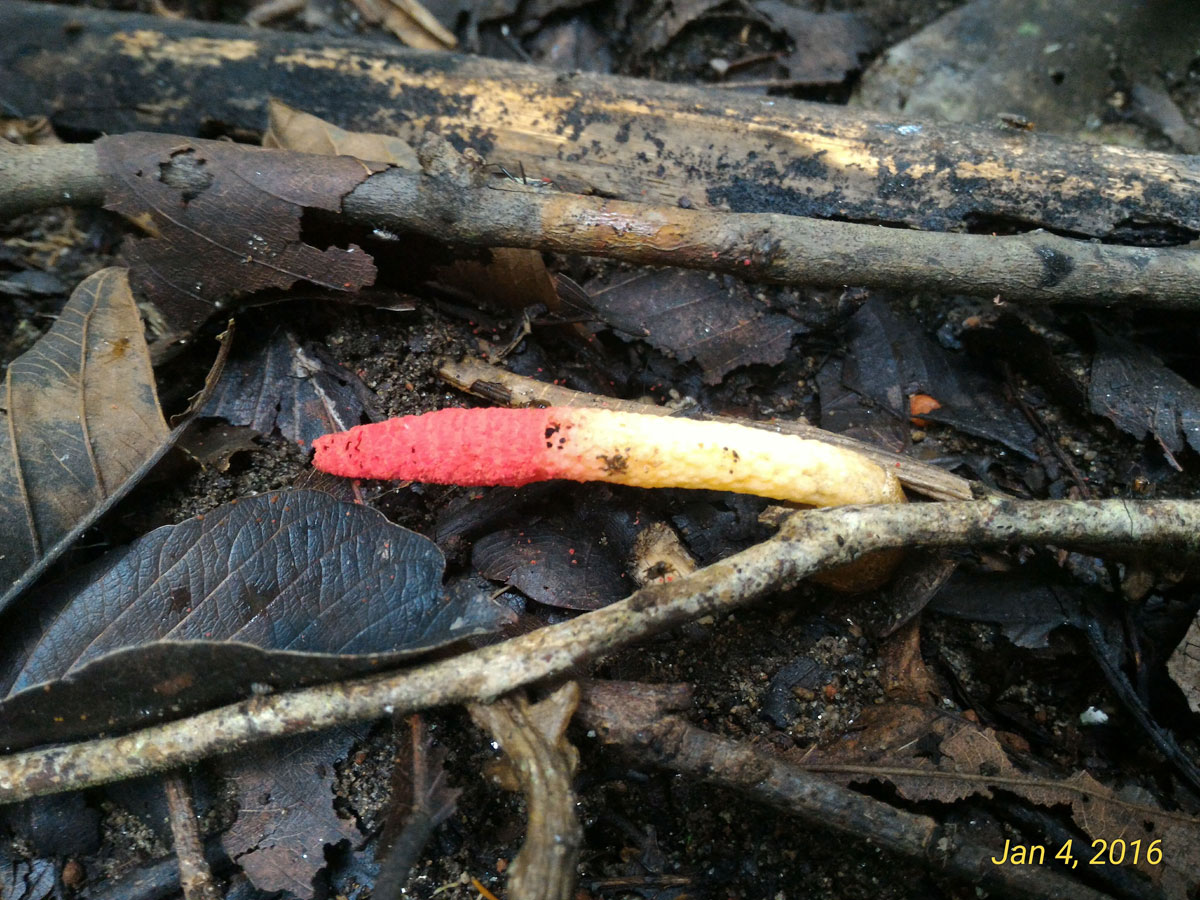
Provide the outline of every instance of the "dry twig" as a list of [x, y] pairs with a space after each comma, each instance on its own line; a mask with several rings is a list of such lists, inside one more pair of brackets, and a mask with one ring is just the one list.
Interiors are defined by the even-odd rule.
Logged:
[[[1200, 258], [1189, 249], [1128, 247], [1072, 240], [1040, 231], [1003, 237], [913, 231], [773, 214], [740, 214], [661, 207], [537, 189], [496, 190], [446, 166], [436, 175], [391, 169], [370, 177], [343, 200], [343, 219], [354, 224], [425, 235], [445, 242], [471, 246], [524, 248], [608, 257], [634, 263], [677, 266], [734, 274], [753, 281], [818, 285], [853, 285], [1001, 297], [1005, 300], [1101, 304], [1136, 302], [1141, 307], [1195, 309], [1194, 285], [1200, 281]], [[55, 204], [97, 204], [104, 195], [104, 185], [93, 147], [17, 147], [0, 144], [0, 218]], [[328, 158], [295, 154], [296, 170], [327, 165]], [[180, 145], [202, 148], [205, 142], [180, 137]], [[162, 177], [195, 178], [197, 173], [164, 173]]]
[[185, 900], [221, 900], [222, 895], [215, 882], [205, 856], [203, 843], [198, 826], [191, 788], [186, 772], [177, 770], [163, 774], [162, 783], [167, 803], [174, 850], [179, 869], [180, 882]]
[[1004, 501], [835, 508], [797, 513], [770, 539], [676, 581], [650, 585], [612, 606], [479, 650], [398, 673], [257, 698], [120, 737], [20, 753], [0, 758], [0, 804], [162, 771], [274, 737], [447, 704], [490, 700], [523, 686], [549, 678], [656, 633], [708, 615], [721, 614], [782, 589], [823, 568], [849, 563], [866, 553], [908, 546], [981, 547], [1023, 541], [1099, 547], [1129, 545], [1170, 547], [1176, 554], [1196, 554], [1200, 540], [1200, 501], [1107, 501]]

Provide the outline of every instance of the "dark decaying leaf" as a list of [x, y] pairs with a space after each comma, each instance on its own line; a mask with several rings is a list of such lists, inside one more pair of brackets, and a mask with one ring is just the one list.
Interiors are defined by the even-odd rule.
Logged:
[[1038, 460], [1033, 445], [1037, 435], [1016, 408], [1004, 401], [991, 378], [972, 368], [963, 358], [946, 353], [914, 322], [897, 314], [882, 300], [872, 296], [852, 317], [847, 356], [842, 367], [841, 382], [849, 389], [872, 402], [901, 422], [909, 421], [908, 401], [915, 393], [929, 394], [942, 405], [938, 410], [922, 414], [922, 418], [952, 426], [959, 431], [999, 443], [1029, 459]]
[[221, 837], [222, 846], [261, 892], [287, 891], [299, 898], [313, 897], [313, 878], [325, 864], [323, 846], [345, 840], [360, 841], [361, 837], [351, 820], [339, 817], [334, 808], [334, 762], [346, 756], [354, 741], [361, 736], [355, 729], [341, 728], [325, 732], [296, 736], [259, 745], [252, 753], [243, 753], [221, 760], [220, 772], [231, 781], [240, 801], [237, 820]]
[[1030, 649], [1047, 647], [1050, 632], [1062, 625], [1079, 626], [1088, 589], [1073, 582], [1065, 582], [1061, 576], [1042, 567], [1041, 571], [1000, 576], [982, 576], [959, 573], [950, 579], [929, 607], [938, 613], [972, 621], [988, 622], [1000, 626], [1006, 637], [1017, 646]]
[[[33, 850], [34, 854], [41, 857], [58, 858], [87, 855], [96, 851], [101, 843], [100, 812], [79, 792], [37, 798], [17, 804], [0, 807], [0, 834], [10, 834]], [[8, 900], [9, 895], [0, 886], [0, 896]]]
[[361, 397], [367, 390], [353, 374], [325, 358], [317, 348], [303, 346], [288, 329], [280, 328], [274, 331], [266, 343], [249, 355], [232, 355], [213, 395], [197, 415], [222, 418], [234, 425], [245, 425], [264, 435], [270, 435], [277, 426], [284, 436], [305, 446], [321, 435], [346, 430], [360, 423], [364, 408]]
[[288, 154], [217, 141], [189, 140], [158, 134], [134, 133], [102, 138], [95, 143], [102, 171], [108, 176], [107, 207], [140, 221], [151, 235], [129, 243], [125, 249], [135, 287], [156, 306], [164, 321], [165, 337], [184, 338], [232, 297], [267, 288], [285, 289], [301, 279], [337, 292], [354, 291], [373, 283], [376, 269], [370, 257], [358, 247], [318, 249], [301, 240], [301, 218], [306, 208], [338, 212], [343, 198], [369, 175], [385, 166], [345, 157], [306, 156], [302, 165]]
[[816, 659], [806, 656], [801, 656], [779, 669], [771, 679], [762, 702], [762, 714], [771, 720], [779, 729], [788, 729], [795, 725], [797, 719], [807, 711], [801, 697], [815, 697], [836, 678], [836, 672]]
[[1041, 311], [1004, 306], [984, 310], [967, 320], [959, 336], [963, 346], [976, 359], [1001, 359], [1025, 381], [1033, 383], [1050, 398], [1070, 410], [1082, 410], [1086, 403], [1086, 374], [1075, 364], [1080, 353], [1075, 340], [1061, 331], [1061, 326]]
[[759, 516], [769, 502], [762, 498], [738, 494], [717, 494], [705, 499], [703, 495], [685, 496], [693, 492], [681, 492], [670, 512], [670, 519], [686, 546], [701, 565], [706, 565], [744, 549], [765, 539], [771, 531], [760, 523]]
[[1123, 338], [1097, 332], [1097, 352], [1092, 361], [1089, 400], [1092, 412], [1107, 417], [1120, 429], [1140, 440], [1151, 434], [1168, 454], [1168, 459], [1177, 470], [1181, 467], [1173, 457], [1187, 446], [1200, 453], [1200, 389], [1167, 367], [1145, 349]]
[[18, 298], [31, 297], [44, 297], [61, 295], [67, 293], [67, 287], [57, 276], [52, 273], [34, 269], [27, 269], [0, 280], [0, 294]]
[[7, 900], [41, 900], [59, 895], [61, 888], [58, 879], [58, 865], [55, 859], [37, 858], [30, 859], [10, 849], [6, 842], [1, 842], [0, 847], [0, 895]]
[[507, 529], [490, 534], [474, 543], [472, 563], [484, 577], [512, 585], [532, 599], [549, 606], [581, 610], [598, 609], [626, 596], [635, 588], [606, 542], [600, 528], [586, 521], [572, 517], [532, 523], [520, 528]]
[[833, 84], [842, 82], [847, 76], [861, 67], [861, 59], [877, 46], [877, 37], [869, 26], [854, 14], [847, 12], [810, 12], [778, 0], [757, 0], [755, 7], [788, 35], [793, 48], [781, 61], [788, 68], [790, 81], [806, 84]]
[[7, 375], [6, 418], [0, 425], [0, 601], [1, 610], [70, 539], [130, 485], [136, 472], [166, 446], [169, 433], [158, 404], [154, 378], [143, 335], [141, 320], [124, 269], [109, 268], [96, 273], [80, 284], [50, 330], [31, 349], [10, 363]]
[[478, 593], [448, 591], [441, 582], [445, 558], [431, 541], [387, 521], [379, 512], [311, 491], [282, 491], [240, 500], [176, 525], [160, 528], [99, 561], [81, 587], [55, 590], [63, 598], [54, 615], [29, 623], [26, 635], [9, 634], [0, 657], [0, 691], [10, 695], [0, 703], [0, 746], [14, 746], [123, 729], [246, 695], [252, 686], [277, 688], [366, 672], [500, 624], [502, 612]]
[[911, 428], [906, 419], [902, 419], [897, 412], [870, 402], [846, 385], [843, 375], [846, 360], [832, 355], [818, 370], [815, 381], [820, 401], [820, 425], [824, 429], [878, 445], [893, 452], [904, 452], [908, 444]]
[[590, 284], [591, 302], [600, 318], [613, 329], [629, 337], [641, 339], [683, 361], [696, 360], [704, 371], [704, 382], [716, 385], [731, 369], [748, 364], [777, 364], [783, 361], [800, 326], [791, 318], [771, 311], [755, 301], [748, 287], [738, 280], [687, 270], [654, 270], [608, 286]]
[[882, 591], [878, 601], [862, 612], [861, 628], [876, 641], [891, 636], [916, 617], [939, 592], [958, 568], [958, 561], [944, 556], [935, 551], [914, 549], [905, 555], [888, 586]]
[[640, 56], [659, 52], [664, 49], [685, 27], [723, 4], [723, 0], [673, 0], [666, 2], [660, 0], [648, 6], [644, 13], [644, 21], [633, 29], [633, 53]]
[[252, 428], [232, 425], [218, 420], [195, 424], [185, 432], [178, 442], [178, 448], [202, 466], [214, 468], [221, 472], [229, 471], [234, 455], [255, 449], [258, 445], [257, 440], [259, 433]]

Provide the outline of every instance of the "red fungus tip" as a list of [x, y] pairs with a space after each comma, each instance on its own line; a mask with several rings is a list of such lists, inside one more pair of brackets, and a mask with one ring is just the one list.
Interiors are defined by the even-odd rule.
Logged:
[[548, 453], [547, 433], [561, 431], [565, 423], [551, 420], [551, 414], [545, 409], [462, 409], [452, 408], [417, 416], [406, 416], [321, 437], [315, 441], [315, 467], [332, 474], [350, 477], [418, 481], [471, 486], [492, 485], [518, 486], [563, 476]]

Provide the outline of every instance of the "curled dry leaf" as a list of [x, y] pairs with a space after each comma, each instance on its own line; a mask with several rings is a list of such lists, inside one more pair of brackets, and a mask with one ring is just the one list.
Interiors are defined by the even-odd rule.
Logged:
[[6, 381], [6, 415], [0, 433], [0, 603], [1, 610], [77, 535], [133, 483], [140, 469], [152, 462], [167, 444], [170, 434], [159, 407], [153, 373], [143, 336], [141, 319], [124, 269], [106, 268], [81, 283], [49, 331], [9, 366]]
[[453, 48], [458, 44], [454, 34], [448, 30], [423, 6], [416, 0], [351, 0], [367, 21], [382, 25], [408, 46], [424, 50], [443, 50]]

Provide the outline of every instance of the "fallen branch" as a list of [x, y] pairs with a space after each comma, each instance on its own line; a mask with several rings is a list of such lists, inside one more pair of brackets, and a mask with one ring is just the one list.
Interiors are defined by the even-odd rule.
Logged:
[[1178, 555], [1200, 551], [1200, 501], [997, 501], [824, 509], [797, 513], [770, 539], [676, 581], [651, 585], [609, 607], [485, 648], [403, 672], [253, 699], [120, 737], [20, 753], [0, 758], [0, 805], [175, 768], [266, 739], [452, 703], [488, 702], [517, 688], [555, 676], [656, 633], [708, 615], [721, 614], [794, 584], [817, 570], [851, 562], [869, 552], [910, 546], [979, 547], [1022, 541], [1100, 547], [1129, 544], [1166, 546]]
[[7, 0], [0, 4], [0, 33], [21, 38], [0, 42], [0, 101], [23, 115], [49, 115], [55, 126], [70, 134], [112, 134], [145, 129], [194, 135], [213, 132], [244, 134], [264, 131], [269, 96], [351, 130], [393, 134], [414, 144], [430, 129], [460, 146], [472, 146], [492, 162], [552, 179], [567, 189], [672, 207], [684, 199], [698, 209], [767, 212], [942, 230], [1015, 224], [1115, 242], [1185, 241], [1200, 233], [1200, 160], [1193, 157], [1065, 141], [1043, 134], [887, 117], [868, 110], [582, 72], [571, 73], [485, 58], [408, 50], [377, 41], [343, 39], [91, 9]]
[[[514, 247], [607, 257], [633, 263], [687, 267], [731, 274], [753, 281], [834, 286], [846, 285], [993, 296], [1006, 300], [1108, 304], [1135, 301], [1139, 307], [1195, 308], [1200, 304], [1193, 286], [1200, 282], [1200, 256], [1188, 249], [1127, 247], [1073, 240], [1041, 232], [1002, 237], [913, 231], [773, 214], [738, 214], [652, 206], [508, 184], [507, 190], [485, 184], [460, 160], [446, 160], [450, 145], [435, 140], [422, 148], [425, 174], [392, 169], [371, 176], [343, 200], [343, 220], [357, 225], [425, 235], [448, 243], [479, 247]], [[53, 204], [97, 204], [105, 186], [94, 151], [78, 147], [17, 147], [0, 144], [0, 218]], [[190, 178], [199, 192], [207, 187], [200, 172], [167, 161], [160, 177], [182, 187]], [[328, 166], [328, 157], [293, 154], [296, 170]], [[202, 157], [205, 141], [180, 138], [178, 147], [194, 146]]]

